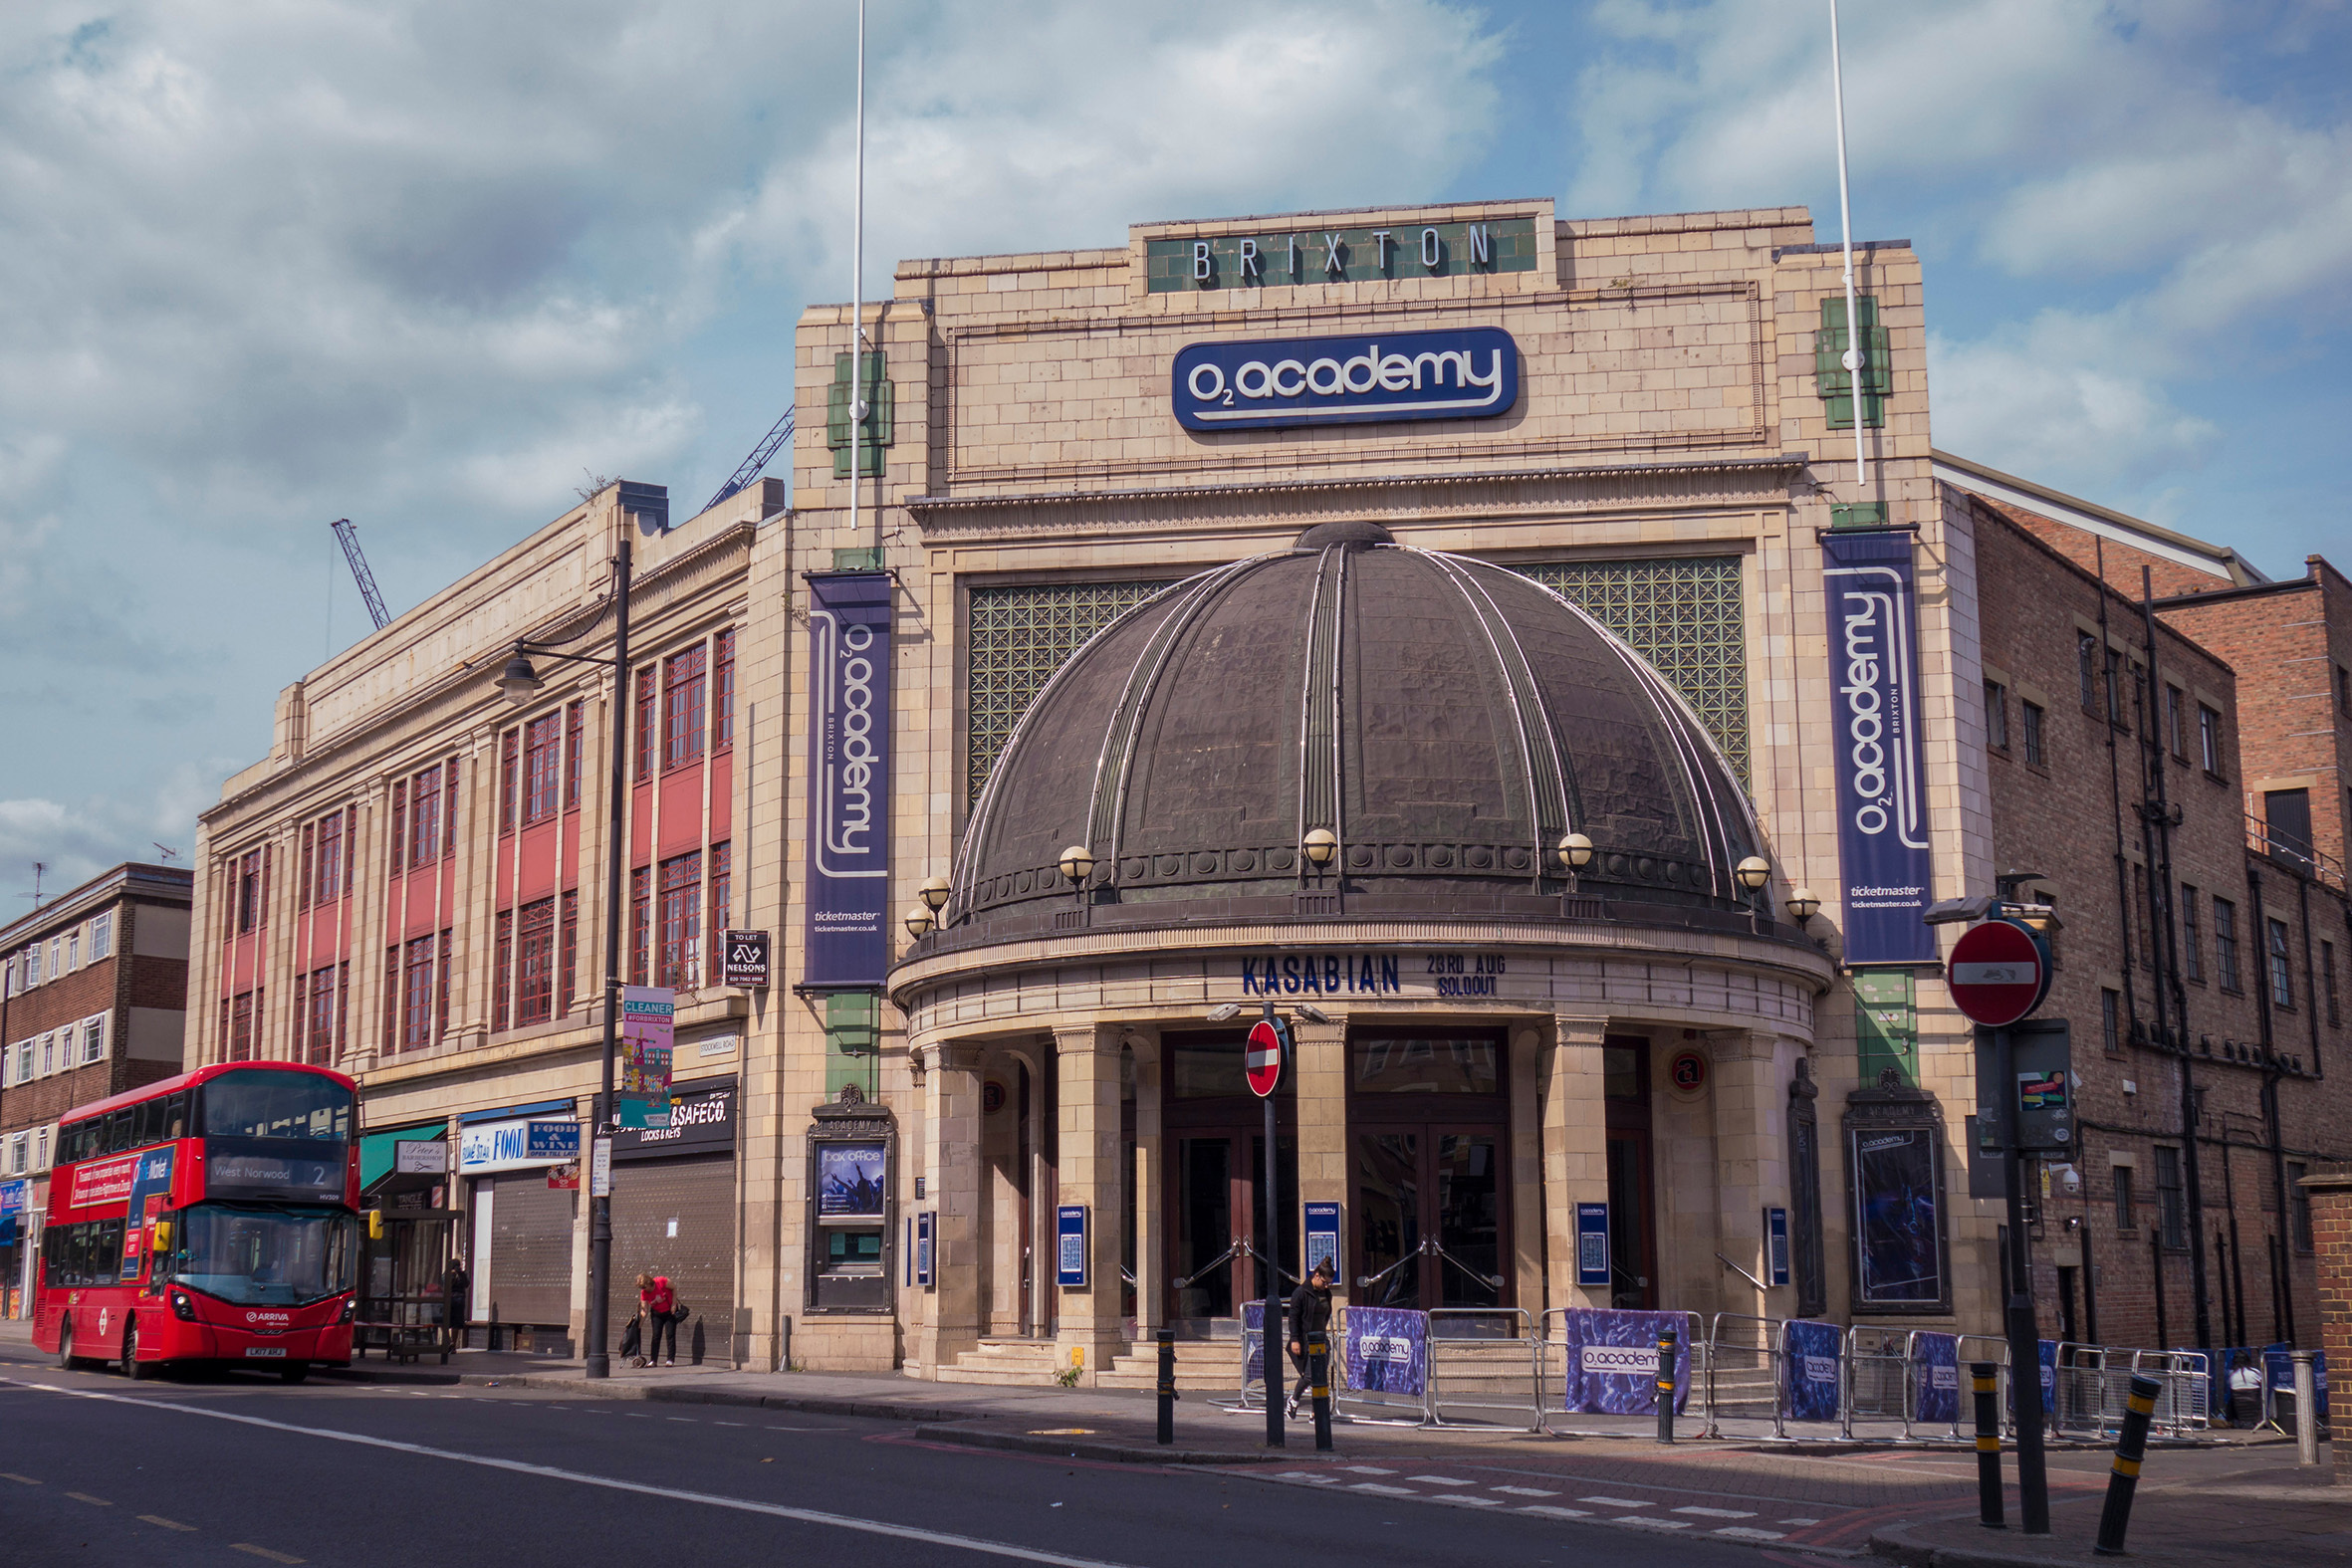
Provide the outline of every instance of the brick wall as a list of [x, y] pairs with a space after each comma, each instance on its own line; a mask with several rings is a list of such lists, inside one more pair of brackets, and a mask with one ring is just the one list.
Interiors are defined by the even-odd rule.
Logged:
[[2304, 1184], [2310, 1196], [2316, 1250], [2316, 1292], [2320, 1317], [2319, 1338], [2331, 1367], [2352, 1367], [2352, 1166], [2332, 1165], [2315, 1172]]

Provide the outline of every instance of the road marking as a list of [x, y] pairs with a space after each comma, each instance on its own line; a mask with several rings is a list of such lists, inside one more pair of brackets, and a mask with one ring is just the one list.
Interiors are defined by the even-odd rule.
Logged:
[[1605, 1495], [1593, 1495], [1576, 1498], [1580, 1502], [1613, 1507], [1634, 1508], [1653, 1506], [1651, 1502], [1643, 1500], [1624, 1499]]
[[1626, 1516], [1613, 1521], [1629, 1526], [1665, 1531], [1670, 1530], [1686, 1530], [1691, 1527], [1687, 1522], [1638, 1516]]
[[1456, 1505], [1479, 1507], [1500, 1507], [1505, 1505], [1499, 1500], [1465, 1495], [1452, 1494], [1433, 1497], [1428, 1499]]
[[1673, 1513], [1725, 1519], [1743, 1519], [1756, 1517], [1755, 1512], [1750, 1511], [1723, 1509], [1697, 1505], [1687, 1505], [1673, 1509]]
[[0, 1477], [28, 1485], [40, 1485], [45, 1483], [37, 1479], [12, 1472], [0, 1472]]
[[700, 1424], [693, 1418], [677, 1418], [673, 1417], [665, 1419], [672, 1422], [679, 1422], [691, 1424]]
[[1491, 1488], [1497, 1491], [1516, 1496], [1548, 1497], [1557, 1495], [1557, 1491], [1535, 1488], [1497, 1484]]
[[735, 1428], [745, 1428], [747, 1424], [734, 1422], [714, 1421], [712, 1424], [724, 1427]]
[[1716, 1529], [1712, 1533], [1719, 1536], [1753, 1540], [1779, 1540], [1785, 1538], [1783, 1532], [1741, 1526], [1729, 1526]]
[[1407, 1488], [1394, 1486], [1373, 1482], [1350, 1483], [1349, 1489], [1357, 1490], [1381, 1495], [1411, 1497], [1420, 1495]]
[[1407, 1476], [1408, 1480], [1448, 1486], [1469, 1486], [1476, 1483], [1470, 1480], [1430, 1474]]
[[152, 1514], [142, 1514], [137, 1516], [140, 1520], [177, 1531], [186, 1532], [194, 1532], [197, 1527]]
[[1286, 1472], [1278, 1472], [1274, 1478], [1311, 1482], [1319, 1484], [1336, 1484], [1336, 1477], [1312, 1471], [1294, 1470]]
[[112, 1506], [112, 1501], [94, 1495], [78, 1491], [69, 1491], [64, 1494], [74, 1499], [101, 1506]]
[[1342, 1466], [1347, 1471], [1363, 1474], [1386, 1475], [1397, 1473], [1393, 1469], [1375, 1466], [1358, 1464]]
[[[711, 1506], [1061, 1568], [1128, 1568], [1123, 1564], [1051, 1552], [1010, 1543], [806, 1508], [674, 1488], [660, 1484], [630, 1480], [330, 1429], [310, 1427], [168, 1401], [128, 1398], [99, 1391], [42, 1384], [24, 1385], [65, 1396], [178, 1413], [296, 1435], [471, 1464], [513, 1473], [555, 1479], [673, 1501]], [[260, 1548], [239, 1545], [240, 1549], [290, 1562]]]
[[301, 1564], [307, 1560], [250, 1543], [233, 1543], [231, 1548], [283, 1564]]
[[1813, 1526], [1821, 1524], [1822, 1520], [1818, 1518], [1798, 1517], [1778, 1519], [1779, 1524], [1794, 1526]]
[[1516, 1511], [1544, 1516], [1571, 1519], [1585, 1519], [1593, 1516], [1587, 1510], [1551, 1505], [1534, 1504], [1523, 1506]]

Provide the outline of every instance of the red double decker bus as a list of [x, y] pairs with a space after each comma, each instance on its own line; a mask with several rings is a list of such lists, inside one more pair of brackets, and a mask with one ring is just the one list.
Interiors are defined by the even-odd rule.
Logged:
[[354, 1138], [355, 1086], [339, 1072], [289, 1063], [239, 1062], [214, 1065], [78, 1109], [62, 1119], [35, 1302], [35, 1342], [65, 1367], [90, 1359], [116, 1361], [134, 1379], [165, 1363], [218, 1362], [273, 1368], [293, 1383], [319, 1364], [344, 1365], [351, 1359], [359, 1176]]

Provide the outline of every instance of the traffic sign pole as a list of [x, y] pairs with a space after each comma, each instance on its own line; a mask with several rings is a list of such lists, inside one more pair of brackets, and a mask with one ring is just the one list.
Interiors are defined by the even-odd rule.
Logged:
[[1251, 1088], [1261, 1096], [1264, 1107], [1264, 1184], [1262, 1255], [1266, 1284], [1262, 1321], [1262, 1336], [1268, 1448], [1287, 1447], [1285, 1408], [1277, 1390], [1287, 1380], [1278, 1373], [1278, 1356], [1288, 1348], [1283, 1332], [1284, 1313], [1278, 1260], [1280, 1208], [1278, 1188], [1279, 1157], [1275, 1095], [1285, 1066], [1286, 1042], [1272, 1004], [1267, 1002], [1261, 1021], [1252, 1030], [1246, 1061], [1259, 1057], [1270, 1044], [1273, 1057], [1271, 1072], [1253, 1064], [1249, 1072]]
[[2005, 1180], [2009, 1289], [2006, 1311], [2022, 1528], [2026, 1536], [2050, 1534], [2044, 1445], [2044, 1419], [2037, 1326], [2031, 1293], [2023, 1213], [2023, 1185], [2018, 1147], [2013, 1037], [2008, 1027], [1996, 1029], [1996, 1047], [2007, 1114], [2004, 1119], [2003, 1166]]

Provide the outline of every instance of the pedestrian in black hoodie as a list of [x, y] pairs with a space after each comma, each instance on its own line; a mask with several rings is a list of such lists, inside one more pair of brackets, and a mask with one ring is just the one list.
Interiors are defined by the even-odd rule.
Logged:
[[1310, 1374], [1305, 1341], [1310, 1333], [1328, 1331], [1332, 1308], [1330, 1291], [1334, 1275], [1334, 1264], [1327, 1258], [1315, 1263], [1307, 1281], [1300, 1285], [1290, 1300], [1288, 1318], [1292, 1336], [1289, 1346], [1289, 1354], [1299, 1377], [1287, 1406], [1286, 1415], [1295, 1419], [1301, 1402], [1310, 1392]]

